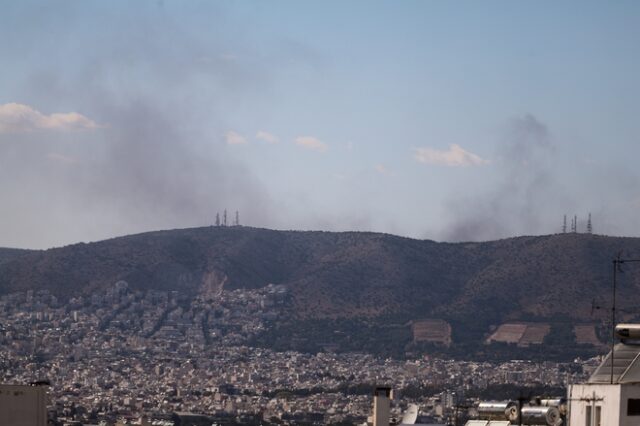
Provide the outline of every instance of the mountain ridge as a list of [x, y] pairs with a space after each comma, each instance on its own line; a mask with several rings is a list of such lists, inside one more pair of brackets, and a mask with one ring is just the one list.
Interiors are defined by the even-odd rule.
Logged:
[[[204, 285], [223, 285], [228, 289], [256, 289], [271, 283], [285, 285], [290, 289], [292, 318], [301, 323], [352, 319], [381, 325], [386, 321], [402, 324], [421, 319], [438, 318], [453, 324], [454, 341], [469, 339], [480, 342], [485, 340], [490, 329], [506, 322], [587, 323], [604, 324], [605, 316], [599, 311], [594, 314], [593, 306], [610, 304], [611, 260], [621, 251], [626, 254], [640, 253], [640, 238], [612, 237], [587, 234], [555, 234], [543, 236], [524, 236], [486, 242], [446, 243], [368, 232], [283, 231], [244, 227], [203, 227], [150, 232], [38, 251], [0, 251], [0, 293], [45, 289], [62, 298], [91, 293], [123, 279], [138, 290], [179, 291], [187, 297], [195, 297]], [[635, 306], [639, 303], [640, 272], [630, 266], [621, 278], [619, 287], [620, 305]], [[639, 315], [634, 312], [620, 315], [622, 320], [632, 320]]]

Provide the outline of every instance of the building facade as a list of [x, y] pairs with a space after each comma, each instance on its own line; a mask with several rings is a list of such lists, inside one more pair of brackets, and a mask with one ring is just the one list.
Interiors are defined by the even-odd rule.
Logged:
[[47, 426], [47, 386], [34, 385], [0, 385], [0, 424], [15, 426]]

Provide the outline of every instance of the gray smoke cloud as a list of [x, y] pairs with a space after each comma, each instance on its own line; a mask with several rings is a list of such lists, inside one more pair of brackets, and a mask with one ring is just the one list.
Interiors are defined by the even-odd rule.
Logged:
[[93, 159], [85, 170], [85, 181], [83, 198], [117, 204], [137, 229], [146, 221], [155, 222], [155, 227], [213, 224], [215, 213], [225, 209], [242, 211], [244, 220], [256, 222], [255, 212], [260, 212], [260, 220], [268, 220], [269, 200], [265, 190], [246, 167], [232, 158], [219, 138], [208, 139], [197, 131], [184, 130], [178, 123], [188, 122], [186, 117], [158, 110], [149, 102], [138, 101], [125, 108], [114, 109], [109, 112], [110, 122], [117, 123], [112, 131], [107, 131], [109, 140], [105, 141], [100, 158]]
[[500, 179], [489, 192], [449, 201], [449, 210], [452, 223], [446, 231], [443, 238], [449, 241], [474, 241], [487, 240], [541, 232], [547, 233], [544, 210], [561, 198], [563, 203], [568, 203], [560, 185], [555, 178], [553, 172], [554, 148], [553, 139], [547, 126], [530, 113], [521, 117], [515, 118], [509, 123], [496, 157], [495, 167], [500, 169]]
[[[118, 32], [111, 29], [107, 10], [104, 28], [96, 28], [95, 38], [86, 40], [73, 35], [73, 27], [64, 13], [52, 12], [47, 23], [60, 45], [83, 53], [65, 59], [78, 61], [73, 75], [64, 74], [54, 57], [33, 64], [31, 74], [25, 78], [21, 96], [0, 102], [20, 102], [47, 112], [79, 112], [102, 125], [99, 130], [72, 132], [51, 132], [41, 131], [0, 134], [0, 189], [4, 200], [0, 212], [6, 220], [0, 226], [4, 245], [39, 248], [156, 229], [208, 225], [214, 223], [216, 213], [228, 209], [230, 220], [238, 209], [241, 222], [259, 226], [269, 223], [273, 204], [267, 190], [251, 172], [227, 150], [223, 135], [228, 128], [228, 111], [250, 100], [256, 104], [269, 88], [269, 71], [254, 61], [242, 43], [202, 40], [182, 27], [160, 9], [145, 10], [135, 19], [118, 21]], [[25, 32], [21, 49], [53, 56], [36, 45], [38, 41]]]

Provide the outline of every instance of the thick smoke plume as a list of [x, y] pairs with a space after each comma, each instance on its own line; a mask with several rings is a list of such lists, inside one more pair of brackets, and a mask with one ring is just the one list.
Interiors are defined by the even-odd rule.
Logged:
[[[256, 64], [228, 53], [243, 52], [244, 45], [232, 41], [204, 40], [191, 33], [162, 9], [141, 7], [130, 19], [110, 15], [112, 11], [105, 7], [103, 28], [96, 28], [94, 39], [74, 38], [74, 24], [64, 12], [51, 11], [46, 22], [61, 50], [45, 51], [28, 31], [14, 28], [21, 45], [15, 51], [38, 51], [43, 58], [31, 66], [32, 71], [21, 84], [22, 89], [5, 101], [23, 103], [48, 114], [78, 112], [96, 122], [99, 128], [79, 131], [53, 132], [40, 130], [0, 133], [0, 192], [4, 199], [0, 211], [6, 225], [0, 224], [4, 245], [37, 248], [103, 238], [148, 230], [214, 224], [216, 213], [228, 209], [231, 215], [239, 209], [242, 222], [258, 226], [267, 224], [272, 205], [266, 190], [244, 165], [229, 152], [223, 136], [233, 115], [227, 112], [251, 97], [254, 101], [268, 85], [267, 73]], [[77, 65], [72, 76], [64, 73], [59, 61], [75, 61]]]
[[489, 192], [472, 197], [450, 201], [450, 213], [453, 220], [444, 237], [450, 241], [477, 241], [508, 237], [525, 233], [545, 232], [541, 226], [545, 208], [559, 197], [558, 187], [554, 180], [552, 164], [554, 149], [549, 129], [534, 116], [529, 114], [512, 120], [500, 145], [495, 166], [500, 168], [500, 179]]

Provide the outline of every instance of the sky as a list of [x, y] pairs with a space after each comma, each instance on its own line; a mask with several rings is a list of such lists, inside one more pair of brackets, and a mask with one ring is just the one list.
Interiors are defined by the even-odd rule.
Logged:
[[227, 209], [230, 224], [237, 210], [241, 225], [279, 229], [382, 232], [435, 241], [483, 241], [522, 235], [561, 233], [565, 214], [568, 231], [575, 215], [578, 232], [585, 232], [589, 213], [595, 234], [640, 237], [640, 48], [640, 3], [636, 1], [453, 1], [111, 1], [3, 0], [0, 9], [0, 247], [47, 248], [153, 230], [207, 226]]

